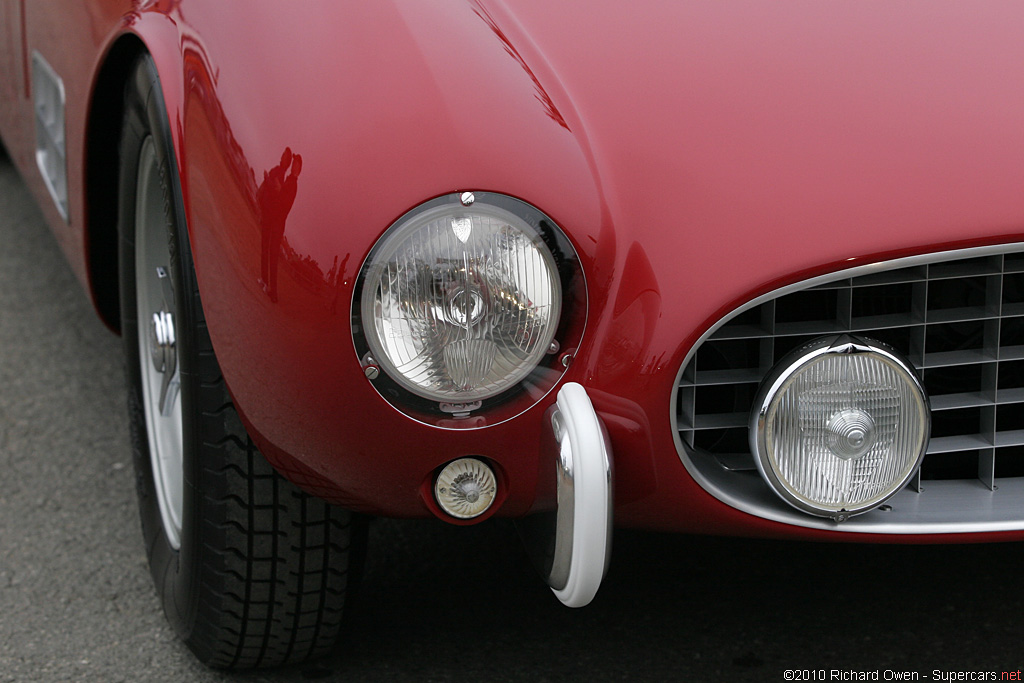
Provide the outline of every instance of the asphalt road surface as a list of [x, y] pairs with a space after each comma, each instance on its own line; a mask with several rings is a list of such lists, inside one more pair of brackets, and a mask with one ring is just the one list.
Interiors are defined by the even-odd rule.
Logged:
[[655, 680], [722, 681], [853, 680], [846, 672], [861, 672], [892, 680], [895, 672], [916, 672], [921, 680], [962, 680], [949, 672], [1016, 672], [1024, 666], [1024, 550], [1021, 545], [935, 546], [866, 546], [806, 544], [617, 532], [611, 571], [594, 604], [581, 610], [563, 609], [531, 571], [509, 526], [500, 522], [459, 529], [434, 521], [375, 521], [363, 590], [351, 613], [346, 643], [330, 658], [310, 665], [229, 676], [200, 668], [167, 627], [149, 580], [137, 518], [127, 436], [119, 339], [101, 325], [5, 154], [0, 151], [0, 681], [307, 681], [586, 681]]

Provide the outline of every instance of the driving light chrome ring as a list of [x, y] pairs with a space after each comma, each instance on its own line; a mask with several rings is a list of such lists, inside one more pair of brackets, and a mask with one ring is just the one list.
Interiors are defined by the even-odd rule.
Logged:
[[781, 499], [803, 512], [840, 521], [873, 510], [904, 487], [916, 472], [926, 451], [930, 429], [930, 410], [927, 395], [912, 366], [883, 344], [845, 335], [820, 338], [797, 350], [779, 362], [760, 387], [750, 418], [750, 444], [762, 477]]

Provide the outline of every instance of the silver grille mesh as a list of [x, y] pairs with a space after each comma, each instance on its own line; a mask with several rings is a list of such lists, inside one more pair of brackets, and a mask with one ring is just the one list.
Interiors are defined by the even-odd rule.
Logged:
[[922, 480], [978, 480], [993, 490], [998, 478], [1024, 476], [1024, 252], [1014, 252], [885, 270], [883, 266], [871, 273], [788, 292], [736, 313], [717, 328], [692, 355], [680, 377], [676, 419], [681, 441], [690, 452], [708, 453], [729, 470], [755, 469], [747, 442], [749, 413], [758, 385], [774, 364], [792, 349], [822, 335], [849, 333], [885, 342], [903, 354], [917, 369], [929, 394], [933, 413], [930, 445], [920, 471], [911, 486], [920, 490]]

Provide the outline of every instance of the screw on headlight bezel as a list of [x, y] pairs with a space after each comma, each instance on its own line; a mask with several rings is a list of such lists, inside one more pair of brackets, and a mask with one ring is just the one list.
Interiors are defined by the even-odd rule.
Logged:
[[[586, 284], [579, 258], [571, 242], [551, 218], [526, 202], [503, 194], [474, 191], [472, 204], [467, 206], [464, 191], [435, 198], [416, 207], [399, 218], [380, 236], [363, 261], [354, 287], [351, 310], [351, 323], [354, 347], [360, 363], [365, 366], [368, 358], [374, 357], [366, 334], [374, 334], [373, 321], [363, 322], [363, 303], [364, 289], [374, 260], [385, 248], [389, 238], [426, 213], [448, 208], [455, 214], [489, 206], [509, 213], [535, 231], [550, 254], [561, 289], [560, 313], [552, 342], [559, 348], [577, 348], [585, 328], [587, 312]], [[372, 362], [381, 369], [369, 384], [395, 408], [417, 421], [440, 428], [463, 429], [490, 426], [512, 418], [533, 406], [555, 387], [567, 370], [560, 361], [558, 353], [547, 352], [519, 382], [497, 395], [464, 403], [426, 398], [410, 390], [390, 375], [388, 367], [378, 358]]]
[[[749, 432], [750, 448], [761, 476], [776, 495], [791, 506], [811, 515], [829, 518], [841, 522], [879, 507], [906, 486], [919, 468], [927, 450], [931, 423], [931, 410], [928, 395], [912, 364], [891, 347], [875, 340], [868, 340], [850, 335], [820, 337], [791, 352], [778, 362], [759, 387], [751, 412]], [[819, 359], [831, 355], [851, 355], [868, 354], [889, 367], [902, 377], [911, 393], [917, 400], [913, 407], [919, 410], [920, 430], [923, 434], [916, 452], [883, 494], [867, 500], [856, 506], [828, 506], [803, 495], [780, 473], [776, 457], [771, 453], [767, 443], [767, 425], [777, 398], [788, 386], [793, 379]]]

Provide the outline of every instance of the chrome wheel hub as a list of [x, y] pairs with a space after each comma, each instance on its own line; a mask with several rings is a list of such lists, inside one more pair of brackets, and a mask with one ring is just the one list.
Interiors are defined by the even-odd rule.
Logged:
[[174, 293], [169, 269], [170, 257], [163, 191], [158, 163], [152, 138], [147, 138], [142, 146], [138, 168], [135, 220], [135, 273], [140, 367], [142, 383], [142, 400], [146, 423], [151, 468], [163, 526], [169, 543], [176, 549], [180, 547], [183, 494], [183, 437], [179, 363], [174, 313]]
[[174, 406], [180, 384], [177, 372], [177, 360], [176, 341], [173, 314], [165, 310], [161, 310], [152, 314], [149, 336], [150, 355], [154, 368], [162, 379], [159, 394], [159, 409], [162, 417], [170, 417]]

